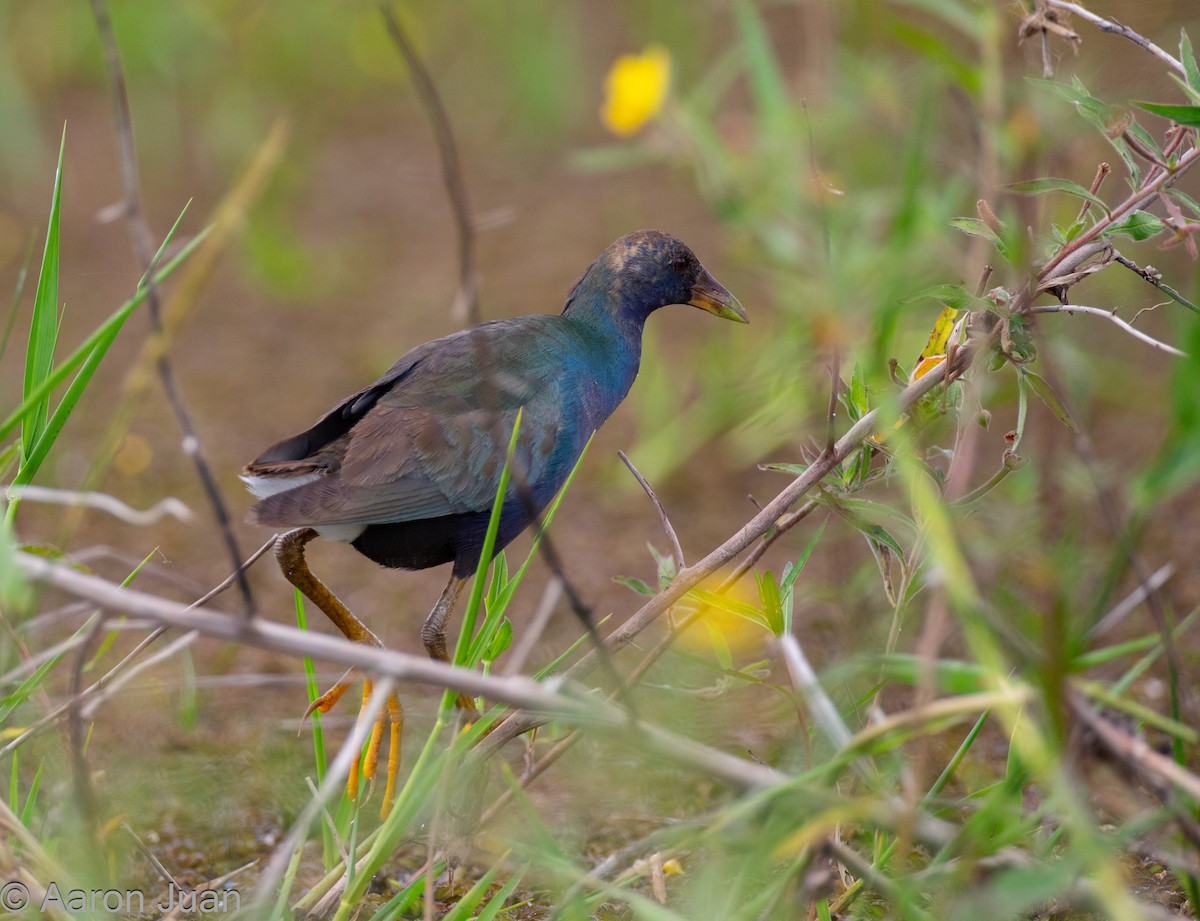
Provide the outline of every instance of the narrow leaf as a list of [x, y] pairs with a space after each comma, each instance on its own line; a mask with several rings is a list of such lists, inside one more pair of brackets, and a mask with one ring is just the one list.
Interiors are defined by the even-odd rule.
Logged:
[[1170, 120], [1182, 126], [1200, 128], [1200, 106], [1169, 104], [1160, 104], [1144, 102], [1138, 102], [1134, 104], [1151, 113]]
[[987, 302], [970, 294], [962, 285], [942, 285], [931, 286], [920, 290], [904, 298], [904, 303], [911, 303], [927, 298], [936, 300], [947, 306], [961, 310], [976, 311], [989, 308]]
[[[39, 401], [48, 401], [48, 394], [81, 365], [99, 343], [122, 325], [131, 313], [145, 301], [149, 294], [149, 288], [140, 288], [136, 295], [111, 314], [69, 357], [61, 362], [32, 392], [26, 393], [22, 403], [0, 423], [0, 438], [4, 437], [27, 418]], [[175, 258], [155, 276], [156, 285], [166, 281], [208, 236], [208, 229], [195, 237]]]
[[1120, 221], [1112, 225], [1104, 231], [1104, 237], [1123, 236], [1128, 237], [1136, 241], [1142, 241], [1155, 236], [1163, 231], [1165, 226], [1161, 220], [1155, 216], [1143, 211], [1135, 211]]
[[1185, 71], [1187, 83], [1194, 91], [1200, 93], [1200, 68], [1195, 57], [1190, 39], [1185, 30], [1181, 29], [1180, 40], [1180, 59]]
[[983, 238], [988, 240], [998, 247], [1002, 244], [998, 234], [983, 221], [977, 218], [962, 217], [949, 221], [951, 226], [969, 235]]
[[1055, 191], [1064, 192], [1085, 199], [1102, 210], [1107, 215], [1109, 211], [1108, 206], [1104, 201], [1084, 187], [1070, 180], [1050, 177], [1009, 184], [1008, 188], [1017, 194], [1034, 195]]
[[1019, 371], [1037, 395], [1059, 420], [1073, 432], [1077, 433], [1078, 429], [1069, 412], [1049, 383], [1036, 373], [1023, 368]]
[[[28, 400], [50, 374], [58, 328], [59, 270], [60, 262], [59, 229], [63, 159], [65, 150], [65, 131], [64, 127], [56, 170], [44, 252], [36, 291], [27, 349], [24, 384], [24, 397]], [[34, 402], [22, 428], [22, 450], [25, 457], [40, 438], [49, 412], [48, 394]]]

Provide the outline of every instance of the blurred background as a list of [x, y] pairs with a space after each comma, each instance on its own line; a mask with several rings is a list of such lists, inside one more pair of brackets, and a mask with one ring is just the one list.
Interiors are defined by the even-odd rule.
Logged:
[[[641, 226], [679, 235], [748, 309], [752, 325], [739, 328], [679, 306], [652, 317], [638, 385], [592, 446], [552, 531], [569, 576], [598, 616], [626, 617], [641, 600], [613, 577], [658, 578], [648, 543], [667, 548], [653, 508], [615, 456], [623, 448], [659, 492], [691, 562], [719, 544], [788, 481], [758, 464], [798, 461], [822, 443], [832, 353], [847, 379], [857, 363], [873, 392], [888, 390], [888, 358], [911, 370], [941, 305], [912, 295], [935, 284], [975, 285], [992, 253], [948, 223], [975, 214], [978, 198], [1027, 233], [1017, 266], [998, 266], [991, 284], [1009, 284], [1045, 250], [1037, 235], [1079, 211], [1075, 198], [1012, 196], [1004, 185], [1049, 174], [1088, 186], [1101, 159], [1118, 167], [1104, 191], [1118, 198], [1125, 180], [1105, 139], [1043, 85], [1041, 41], [1017, 42], [1018, 4], [940, 0], [798, 0], [794, 2], [409, 2], [396, 8], [438, 89], [454, 130], [478, 242], [480, 309], [485, 319], [559, 310], [572, 283], [611, 240]], [[128, 83], [146, 214], [158, 239], [190, 201], [181, 234], [198, 233], [280, 118], [289, 124], [288, 145], [169, 348], [183, 394], [247, 554], [269, 536], [240, 523], [250, 502], [236, 477], [242, 465], [380, 374], [411, 346], [456, 330], [457, 244], [431, 125], [373, 3], [109, 2]], [[211, 869], [219, 840], [252, 854], [308, 792], [281, 769], [309, 758], [294, 729], [305, 702], [294, 660], [202, 642], [187, 663], [159, 666], [102, 713], [94, 744], [114, 805], [135, 801], [151, 774], [162, 792], [145, 824]], [[30, 244], [40, 254], [60, 133], [66, 124], [62, 217], [62, 343], [72, 347], [132, 293], [140, 274], [123, 221], [105, 219], [122, 195], [110, 86], [89, 5], [62, 0], [7, 0], [0, 14], [0, 290], [13, 290]], [[149, 386], [109, 465], [95, 467], [117, 400], [149, 330], [140, 313], [124, 329], [39, 480], [66, 489], [88, 482], [139, 508], [175, 495], [196, 511], [196, 522], [139, 527], [26, 502], [18, 522], [19, 538], [76, 552], [103, 545], [118, 552], [88, 564], [115, 580], [153, 550], [139, 586], [188, 601], [229, 573], [228, 560], [161, 388]], [[1146, 511], [1147, 554], [1193, 561], [1199, 552], [1192, 432], [1181, 420], [1200, 375], [1089, 317], [1046, 317], [1039, 326], [1111, 483]], [[1110, 553], [1067, 431], [1039, 404], [1032, 410], [1024, 452], [1033, 460], [963, 526], [987, 591], [1012, 602], [1015, 629], [1037, 636], [1037, 609], [1068, 585], [1089, 585]], [[880, 643], [891, 618], [872, 551], [859, 533], [834, 519], [799, 586], [798, 627], [819, 667]], [[385, 572], [344, 546], [316, 543], [312, 567], [393, 647], [417, 652], [418, 626], [440, 591], [445, 574]], [[1139, 100], [1182, 101], [1166, 71], [1129, 44], [1075, 22], [1082, 44], [1050, 43], [1055, 80], [1078, 79], [1117, 110]], [[658, 44], [670, 57], [670, 90], [662, 111], [628, 137], [615, 136], [601, 118], [606, 77], [617, 58]], [[691, 711], [682, 729], [732, 747], [772, 747], [762, 728], [784, 701], [750, 692], [730, 706]], [[1095, 8], [1173, 50], [1182, 27], [1200, 26], [1194, 2], [1096, 2]], [[1012, 376], [982, 375], [981, 396], [995, 418], [980, 445], [975, 485], [993, 472], [1016, 414]], [[1080, 302], [1135, 311], [1163, 299], [1132, 275], [1114, 270], [1074, 292]], [[291, 623], [292, 594], [269, 559], [250, 572], [260, 614]], [[1200, 354], [1195, 318], [1171, 304], [1138, 322], [1153, 335]], [[1195, 265], [1182, 246], [1160, 252], [1153, 241], [1129, 247], [1186, 293], [1195, 291]], [[0, 367], [0, 403], [16, 403], [30, 289]], [[778, 543], [760, 567], [777, 570], [811, 540], [817, 520]], [[518, 636], [546, 577], [539, 563], [513, 615]], [[1171, 585], [1180, 610], [1200, 602], [1200, 583], [1190, 571]], [[765, 634], [732, 644], [746, 661], [767, 658]], [[414, 726], [428, 720], [434, 694], [410, 689]], [[586, 782], [565, 793], [556, 809], [588, 811]], [[951, 444], [953, 425], [933, 422], [929, 444]], [[47, 621], [36, 645], [75, 626]], [[564, 604], [556, 630], [578, 633]], [[236, 686], [241, 673], [261, 677], [257, 689]], [[528, 535], [509, 554], [523, 559]]]

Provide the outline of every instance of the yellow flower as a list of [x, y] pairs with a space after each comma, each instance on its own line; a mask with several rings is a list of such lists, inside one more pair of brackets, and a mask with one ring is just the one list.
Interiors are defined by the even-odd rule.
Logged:
[[671, 62], [669, 52], [661, 45], [653, 44], [646, 47], [642, 54], [621, 55], [614, 63], [607, 76], [605, 86], [605, 100], [601, 113], [605, 125], [613, 133], [622, 137], [632, 136], [660, 111], [666, 99], [669, 87]]

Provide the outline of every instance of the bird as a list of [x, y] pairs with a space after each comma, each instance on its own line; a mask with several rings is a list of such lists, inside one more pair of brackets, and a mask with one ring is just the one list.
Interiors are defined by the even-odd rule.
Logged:
[[[452, 563], [448, 583], [420, 630], [428, 656], [448, 663], [445, 626], [461, 591], [478, 568], [510, 438], [518, 426], [509, 488], [503, 499], [493, 553], [497, 553], [532, 524], [565, 483], [589, 439], [626, 397], [639, 371], [644, 324], [651, 313], [668, 305], [692, 305], [727, 320], [748, 323], [747, 312], [680, 239], [658, 229], [626, 233], [606, 248], [572, 287], [560, 315], [536, 314], [481, 323], [413, 348], [370, 385], [342, 400], [307, 430], [273, 444], [243, 469], [241, 477], [258, 500], [248, 512], [249, 523], [285, 530], [276, 543], [276, 558], [286, 579], [317, 605], [348, 639], [382, 647], [381, 641], [308, 568], [303, 548], [316, 537], [345, 543], [383, 567], [413, 571]], [[387, 703], [391, 734], [384, 812], [392, 799], [398, 767], [403, 710], [394, 694]], [[382, 707], [365, 758], [364, 777], [374, 776], [383, 723]], [[328, 712], [348, 688], [349, 673], [309, 708]], [[356, 771], [348, 783], [351, 800], [357, 793]], [[473, 710], [471, 698], [459, 695], [458, 706]], [[364, 681], [364, 706], [372, 691]]]

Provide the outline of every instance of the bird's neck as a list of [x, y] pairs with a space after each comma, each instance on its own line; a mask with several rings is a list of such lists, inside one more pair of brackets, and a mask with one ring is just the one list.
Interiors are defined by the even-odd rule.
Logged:
[[615, 340], [635, 354], [640, 354], [643, 327], [650, 312], [645, 306], [626, 296], [621, 287], [594, 266], [576, 286], [568, 300], [563, 312], [563, 316], [591, 327], [600, 337]]
[[587, 276], [571, 295], [563, 314], [586, 344], [580, 367], [589, 383], [585, 388], [584, 409], [588, 424], [596, 429], [625, 397], [637, 376], [642, 350], [642, 335], [647, 313], [623, 302], [619, 291], [586, 285]]

